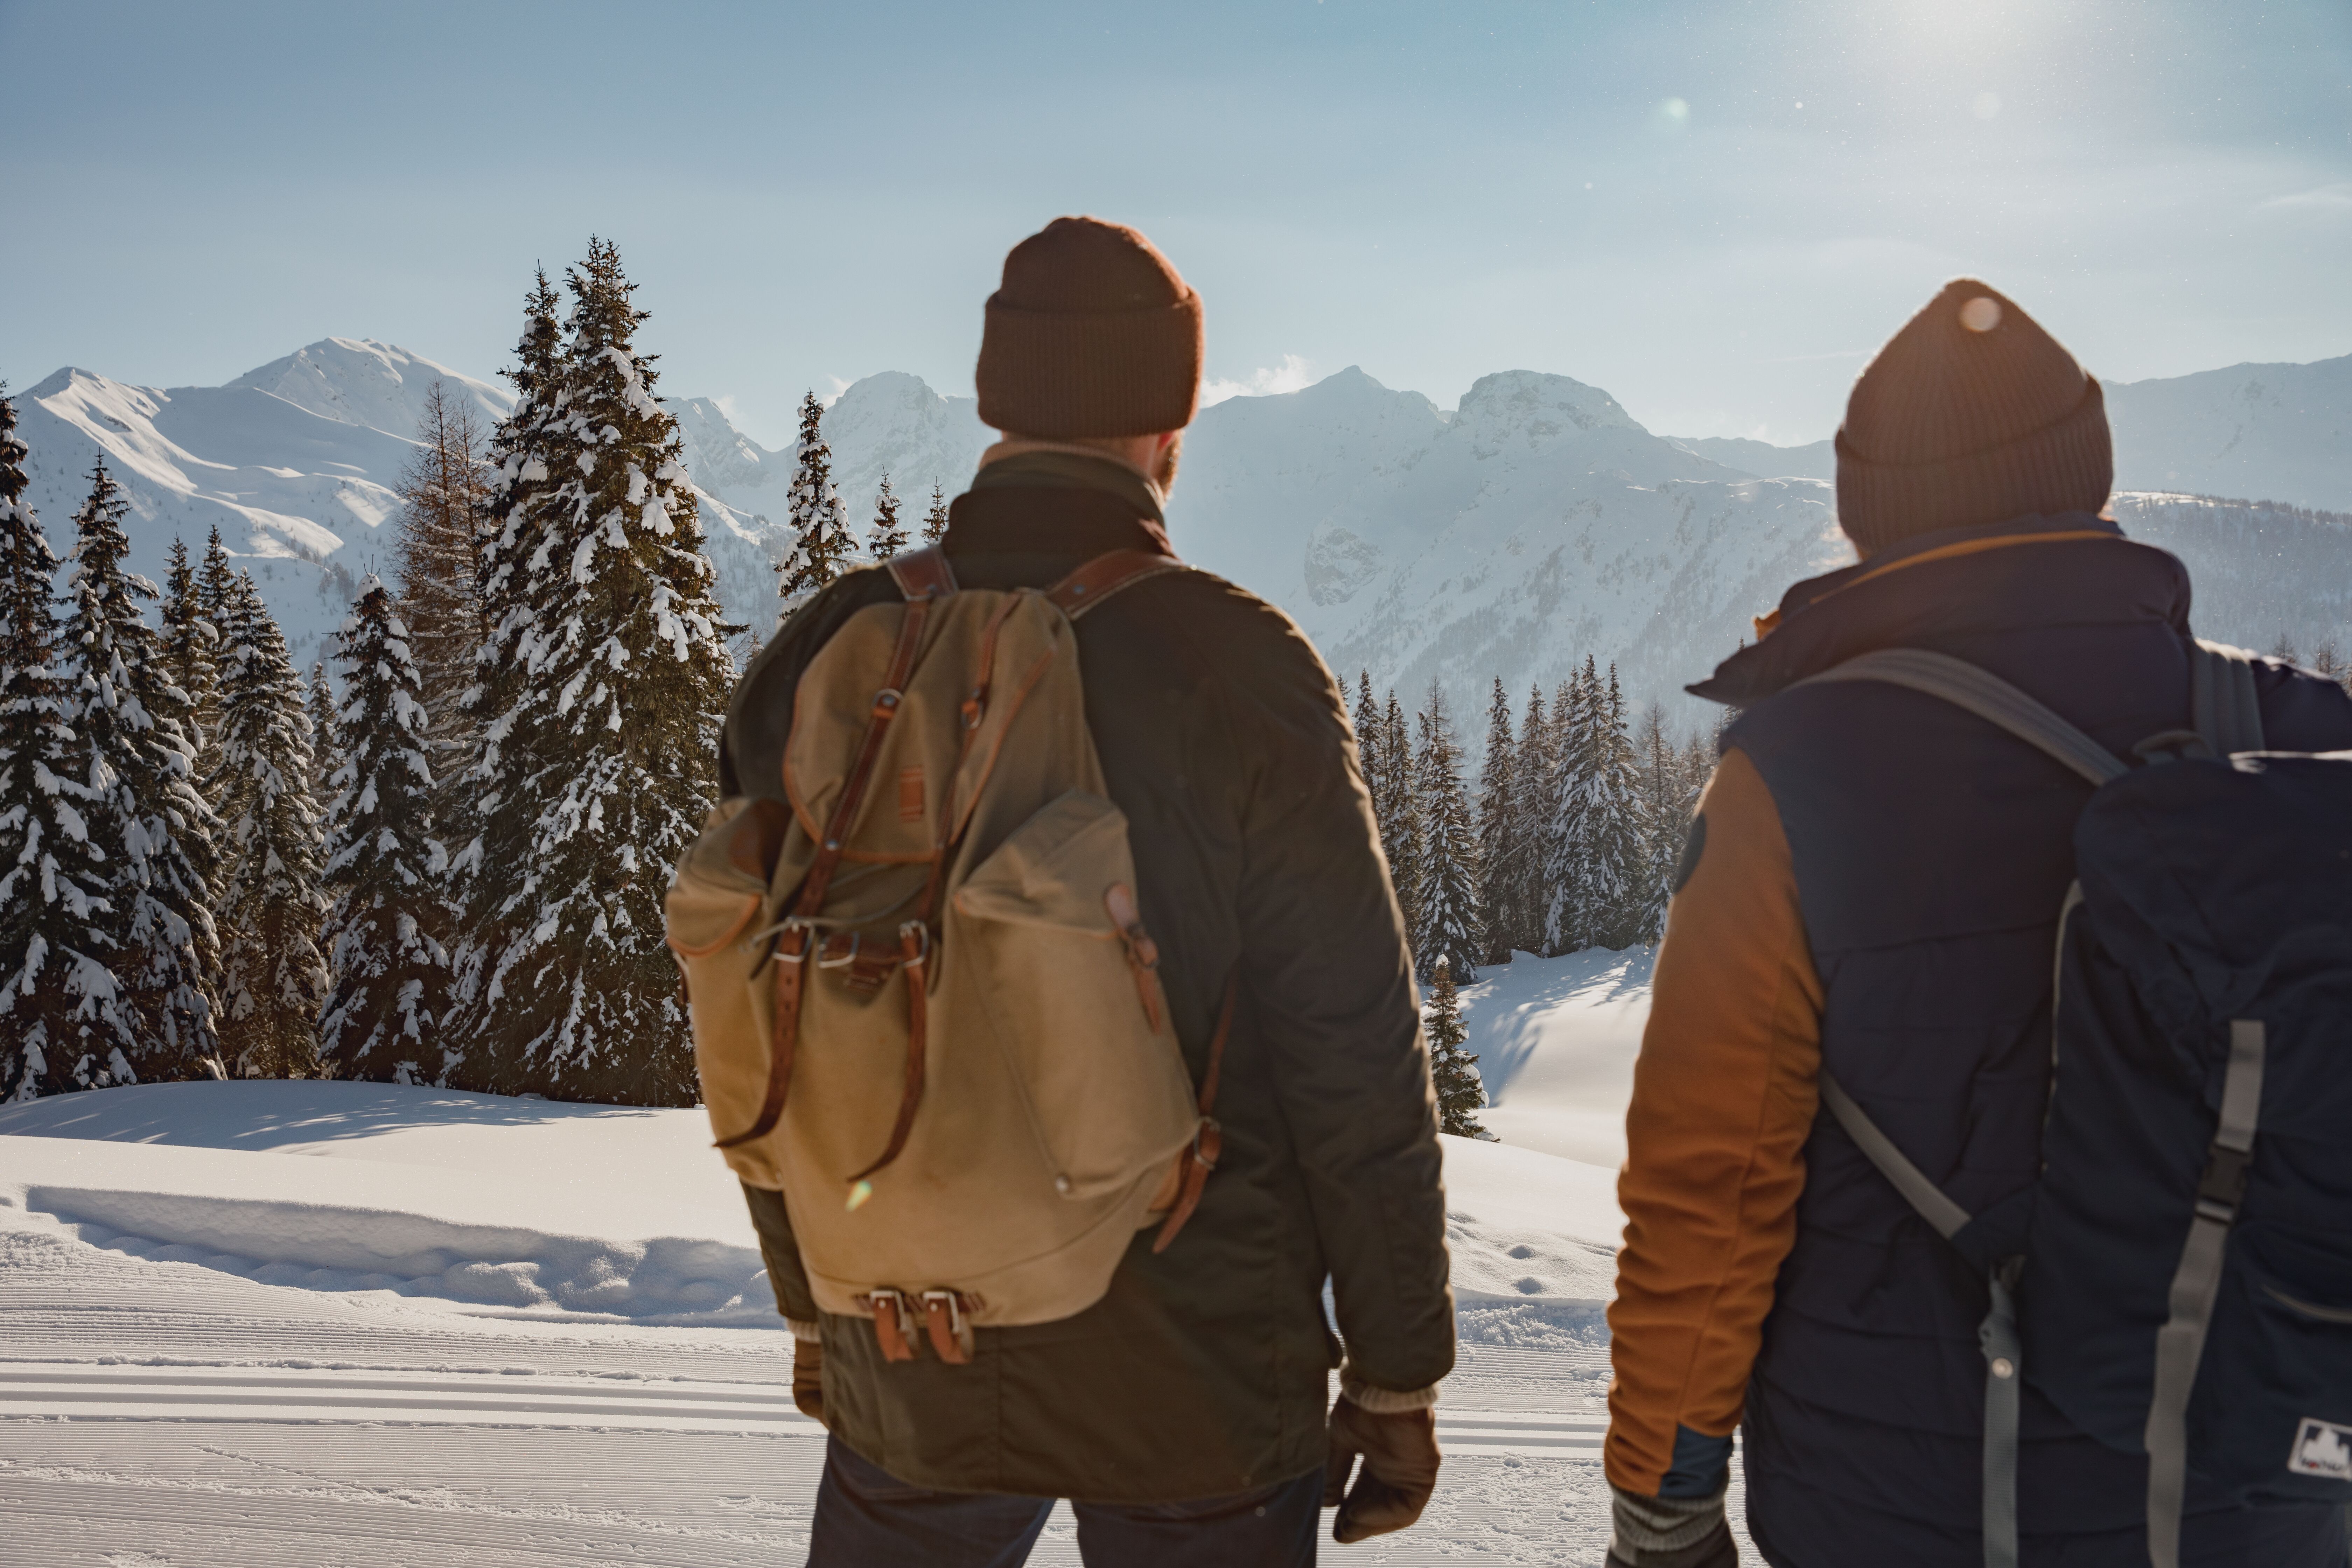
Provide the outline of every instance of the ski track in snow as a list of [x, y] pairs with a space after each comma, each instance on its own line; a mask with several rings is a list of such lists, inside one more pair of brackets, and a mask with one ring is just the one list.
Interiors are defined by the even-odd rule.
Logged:
[[[351, 1085], [247, 1084], [114, 1090], [0, 1110], [0, 1565], [162, 1568], [342, 1564], [791, 1564], [803, 1554], [824, 1443], [789, 1399], [790, 1341], [772, 1310], [740, 1203], [696, 1113], [630, 1111]], [[1438, 1414], [1446, 1462], [1436, 1498], [1412, 1531], [1321, 1552], [1329, 1563], [1600, 1563], [1607, 1547], [1605, 1302], [1617, 1224], [1611, 1172], [1521, 1147], [1446, 1141], [1449, 1217], [1463, 1344]], [[1505, 1107], [1572, 1142], [1622, 1109], [1579, 1100], [1607, 1095], [1646, 995], [1646, 954], [1519, 961], [1464, 992], [1474, 1035]], [[1059, 1507], [1031, 1561], [1076, 1563], [1075, 1527]]]

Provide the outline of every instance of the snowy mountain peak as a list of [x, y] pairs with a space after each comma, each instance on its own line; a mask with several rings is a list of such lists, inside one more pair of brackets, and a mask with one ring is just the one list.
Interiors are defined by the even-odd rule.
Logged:
[[1483, 459], [1512, 447], [1532, 453], [1572, 436], [1611, 428], [1648, 435], [1607, 392], [1560, 375], [1522, 370], [1495, 374], [1479, 379], [1463, 398], [1454, 425], [1473, 441], [1475, 453]]
[[329, 337], [226, 383], [227, 386], [263, 391], [327, 419], [377, 429], [404, 439], [412, 437], [419, 420], [425, 389], [436, 378], [445, 384], [445, 394], [464, 393], [488, 422], [510, 412], [517, 399], [512, 390], [471, 377], [395, 346], [373, 340]]

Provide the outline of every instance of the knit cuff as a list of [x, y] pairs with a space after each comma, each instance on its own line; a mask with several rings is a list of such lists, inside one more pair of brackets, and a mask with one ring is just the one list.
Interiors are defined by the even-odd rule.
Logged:
[[1673, 1552], [1702, 1542], [1724, 1519], [1728, 1476], [1727, 1472], [1724, 1486], [1708, 1498], [1686, 1500], [1641, 1497], [1612, 1486], [1612, 1553], [1629, 1562], [1637, 1561], [1637, 1553]]
[[820, 1321], [805, 1321], [785, 1317], [786, 1325], [796, 1341], [822, 1342], [822, 1325]]
[[1349, 1364], [1340, 1368], [1340, 1390], [1342, 1397], [1370, 1414], [1381, 1415], [1407, 1413], [1433, 1407], [1438, 1401], [1438, 1385], [1433, 1384], [1418, 1390], [1400, 1392], [1376, 1387], [1362, 1381]]

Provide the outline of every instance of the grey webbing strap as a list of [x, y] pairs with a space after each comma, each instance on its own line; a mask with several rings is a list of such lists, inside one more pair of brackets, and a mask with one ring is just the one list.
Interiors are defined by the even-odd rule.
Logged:
[[2129, 771], [2122, 761], [2037, 700], [1966, 660], [1925, 649], [1890, 647], [1857, 656], [1794, 686], [1864, 679], [1899, 686], [1936, 697], [1970, 711], [2040, 749], [2095, 784], [2103, 784]]
[[[1997, 1263], [1990, 1274], [1990, 1307], [1978, 1331], [1988, 1371], [1984, 1414], [1982, 1536], [1986, 1568], [2015, 1568], [2018, 1562], [2016, 1475], [2022, 1361], [2013, 1292], [2023, 1259], [2011, 1257]], [[1823, 1068], [1818, 1079], [1819, 1094], [1835, 1119], [1906, 1201], [1948, 1240], [1969, 1223], [1971, 1216], [1923, 1174]]]
[[2233, 1020], [2221, 1108], [2186, 1245], [2169, 1289], [2168, 1320], [2157, 1335], [2152, 1397], [2143, 1439], [2150, 1463], [2147, 1516], [2150, 1557], [2154, 1568], [2179, 1568], [2180, 1523], [2187, 1483], [2187, 1412], [2221, 1280], [2227, 1240], [2242, 1195], [2259, 1117], [2266, 1034], [2261, 1021]]
[[1979, 1342], [1988, 1368], [1984, 1412], [1982, 1534], [1987, 1568], [2016, 1568], [2019, 1558], [2016, 1483], [2021, 1391], [2021, 1344], [2017, 1327], [2014, 1290], [2024, 1259], [2011, 1257], [1998, 1264], [1990, 1274], [1990, 1307], [1979, 1328]]
[[1948, 1240], [1970, 1221], [1970, 1214], [1951, 1200], [1914, 1165], [1845, 1092], [1825, 1068], [1819, 1074], [1818, 1091], [1836, 1120], [1906, 1202]]
[[2191, 704], [2192, 724], [2218, 758], [2264, 749], [2264, 738], [2252, 656], [2242, 650], [2200, 640], [2190, 647]]

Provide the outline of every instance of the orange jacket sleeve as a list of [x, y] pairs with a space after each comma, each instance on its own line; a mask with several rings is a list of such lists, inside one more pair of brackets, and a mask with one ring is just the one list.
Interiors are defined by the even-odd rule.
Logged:
[[1794, 1207], [1805, 1177], [1801, 1152], [1816, 1112], [1822, 994], [1804, 930], [1788, 843], [1772, 796], [1752, 763], [1737, 748], [1727, 751], [1701, 799], [1696, 859], [1674, 898], [1654, 977], [1653, 1005], [1635, 1069], [1620, 1196], [1627, 1222], [1610, 1321], [1613, 1372], [1604, 1463], [1612, 1484], [1640, 1496], [1657, 1496], [1681, 1446], [1727, 1454], [1780, 1266], [1794, 1239]]

